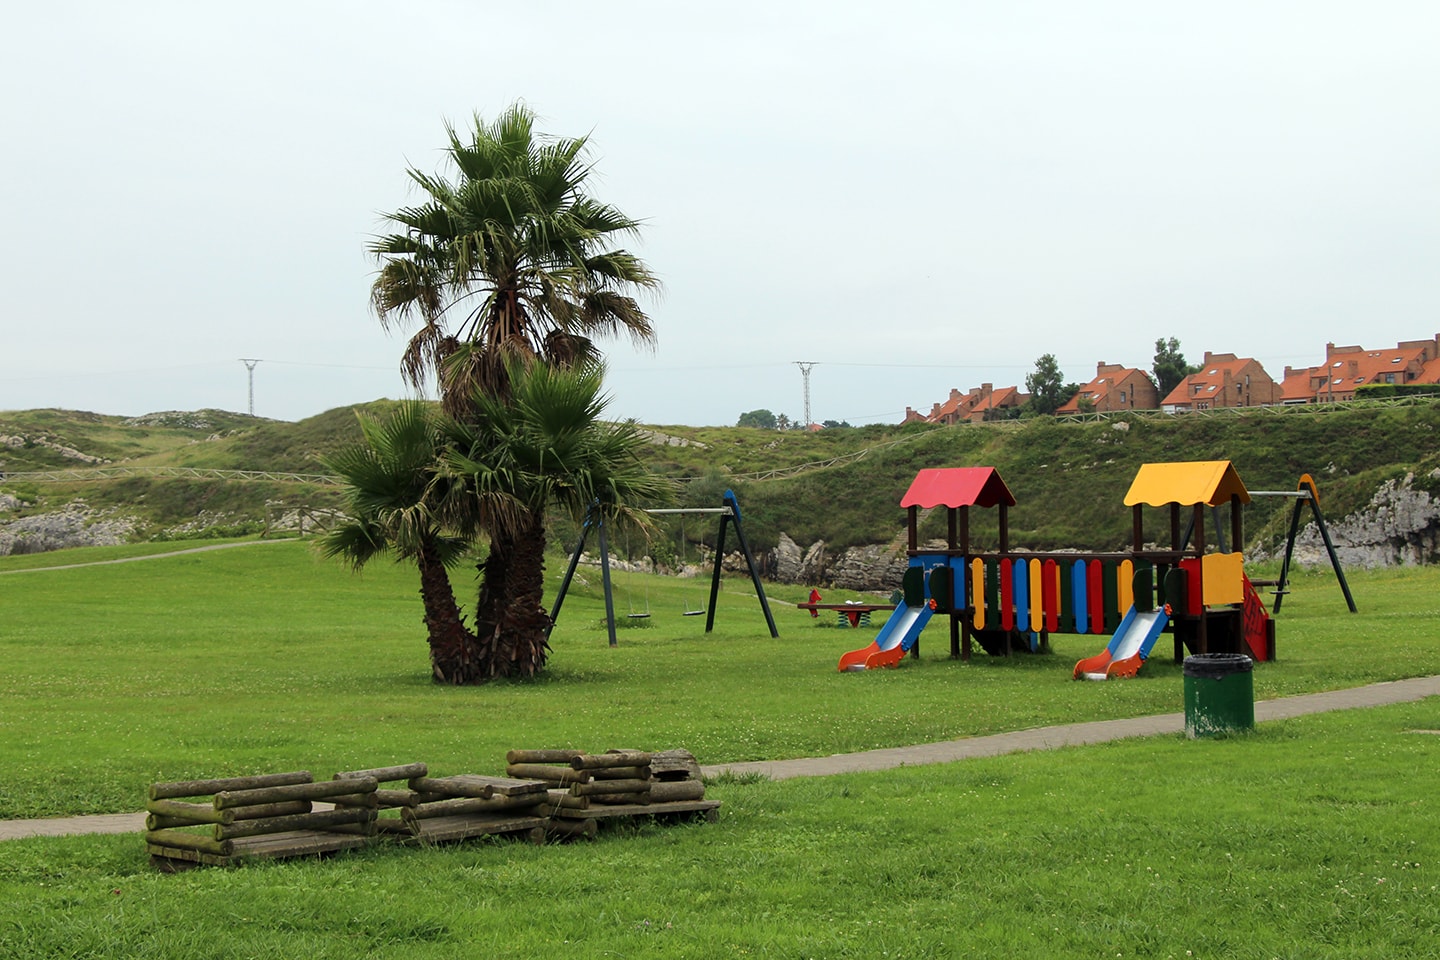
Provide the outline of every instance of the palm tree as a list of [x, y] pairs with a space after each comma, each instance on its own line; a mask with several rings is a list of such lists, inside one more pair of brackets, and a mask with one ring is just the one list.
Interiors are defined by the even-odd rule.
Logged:
[[446, 570], [468, 550], [470, 541], [464, 529], [477, 512], [475, 502], [463, 498], [461, 485], [438, 470], [439, 449], [443, 441], [439, 423], [425, 403], [407, 400], [382, 420], [359, 414], [362, 440], [325, 459], [326, 466], [346, 479], [349, 521], [330, 530], [318, 540], [324, 556], [341, 558], [357, 570], [382, 554], [416, 562], [420, 575], [420, 589], [429, 641], [432, 672], [436, 682], [459, 684], [473, 682], [479, 674], [480, 657], [476, 637], [465, 625]]
[[609, 522], [649, 529], [651, 520], [637, 504], [659, 505], [674, 499], [671, 481], [648, 470], [638, 456], [646, 441], [633, 422], [606, 422], [601, 418], [608, 399], [601, 392], [604, 370], [596, 365], [572, 371], [512, 361], [505, 372], [511, 395], [505, 402], [478, 392], [473, 398], [470, 418], [450, 423], [449, 449], [443, 458], [446, 473], [464, 480], [470, 493], [482, 501], [520, 508], [487, 511], [492, 540], [475, 620], [484, 676], [532, 676], [546, 665], [550, 618], [543, 606], [546, 508], [556, 504], [578, 520], [595, 503]]
[[402, 356], [402, 375], [419, 387], [435, 376], [446, 411], [464, 419], [474, 395], [503, 396], [511, 356], [567, 367], [599, 359], [593, 336], [625, 332], [640, 346], [654, 342], [652, 326], [633, 294], [658, 290], [659, 282], [642, 260], [613, 243], [638, 232], [639, 222], [585, 193], [592, 170], [586, 158], [587, 138], [545, 138], [534, 130], [535, 115], [522, 104], [514, 104], [487, 126], [478, 115], [465, 137], [447, 123], [447, 158], [455, 179], [411, 169], [408, 176], [424, 191], [423, 202], [386, 215], [396, 230], [369, 246], [381, 267], [371, 291], [372, 306], [386, 329], [418, 324]]

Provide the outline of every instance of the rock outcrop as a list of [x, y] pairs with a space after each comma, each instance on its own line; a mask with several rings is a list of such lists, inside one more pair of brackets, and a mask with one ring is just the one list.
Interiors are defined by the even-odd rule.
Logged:
[[[1338, 521], [1326, 521], [1342, 567], [1376, 567], [1416, 565], [1440, 561], [1440, 500], [1415, 485], [1416, 476], [1412, 473], [1399, 480], [1388, 481], [1379, 488], [1365, 508]], [[1303, 565], [1329, 563], [1317, 525], [1311, 522], [1297, 534], [1293, 560]], [[1440, 469], [1428, 474], [1429, 482], [1440, 480]]]
[[0, 524], [0, 555], [37, 553], [79, 546], [112, 546], [129, 542], [138, 522], [132, 517], [103, 516], [90, 508], [82, 501], [73, 501], [57, 511], [25, 516]]

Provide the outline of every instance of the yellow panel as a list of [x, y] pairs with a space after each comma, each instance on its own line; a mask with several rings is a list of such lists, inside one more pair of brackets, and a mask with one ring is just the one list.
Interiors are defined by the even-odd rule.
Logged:
[[1229, 460], [1182, 462], [1143, 464], [1137, 473], [1124, 500], [1126, 506], [1145, 504], [1158, 507], [1171, 503], [1186, 505], [1204, 504], [1215, 505], [1229, 502], [1233, 494], [1238, 494], [1242, 503], [1248, 503], [1251, 498]]
[[1201, 566], [1203, 604], [1210, 605], [1244, 603], [1243, 575], [1243, 555], [1236, 553], [1226, 554], [1209, 554], [1203, 557]]
[[974, 610], [974, 617], [973, 621], [974, 629], [983, 630], [985, 625], [985, 606], [984, 585], [985, 569], [984, 562], [977, 558], [971, 561], [971, 582], [972, 606]]
[[1043, 628], [1043, 607], [1042, 562], [1038, 559], [1031, 559], [1029, 563], [1030, 619], [1030, 627], [1033, 632], [1041, 632]]
[[1123, 560], [1119, 566], [1117, 581], [1117, 596], [1118, 608], [1122, 615], [1134, 605], [1133, 581], [1134, 573], [1134, 567], [1131, 560]]

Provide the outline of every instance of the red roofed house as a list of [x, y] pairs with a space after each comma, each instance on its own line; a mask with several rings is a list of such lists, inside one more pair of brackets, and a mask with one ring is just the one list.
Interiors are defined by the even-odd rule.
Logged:
[[978, 422], [986, 419], [987, 413], [993, 418], [998, 411], [1022, 406], [1028, 398], [1027, 394], [1021, 393], [1017, 387], [1005, 387], [995, 391], [992, 383], [986, 383], [963, 394], [953, 387], [946, 402], [933, 404], [930, 414], [922, 414], [907, 406], [903, 423], [919, 421], [952, 425], [962, 421]]
[[943, 403], [935, 403], [928, 415], [920, 413], [907, 406], [904, 423], [919, 421], [952, 425], [965, 418], [973, 399], [971, 395], [963, 394], [957, 389], [952, 388], [948, 400]]
[[1081, 412], [1081, 400], [1089, 402], [1088, 410], [1096, 412], [1113, 412], [1127, 410], [1156, 410], [1161, 406], [1157, 387], [1146, 373], [1138, 369], [1100, 362], [1097, 366], [1096, 377], [1080, 388], [1076, 395], [1056, 410], [1057, 414], [1071, 414]]
[[[981, 386], [966, 418], [974, 423], [1003, 416], [1003, 411], [1017, 410], [1028, 401], [1029, 395], [1021, 392], [1017, 386], [1011, 386], [994, 389], [992, 384], [986, 383]], [[976, 388], [972, 388], [971, 395], [977, 394]]]
[[1366, 384], [1440, 383], [1440, 333], [1432, 340], [1402, 341], [1392, 349], [1368, 351], [1358, 346], [1338, 346], [1326, 343], [1326, 359], [1324, 365], [1305, 368], [1286, 367], [1282, 387], [1282, 403], [1289, 404], [1350, 401], [1354, 399], [1356, 388]]
[[1187, 377], [1161, 401], [1161, 408], [1168, 413], [1275, 404], [1281, 401], [1281, 389], [1258, 362], [1250, 358], [1238, 358], [1232, 353], [1216, 354], [1206, 351], [1200, 371]]

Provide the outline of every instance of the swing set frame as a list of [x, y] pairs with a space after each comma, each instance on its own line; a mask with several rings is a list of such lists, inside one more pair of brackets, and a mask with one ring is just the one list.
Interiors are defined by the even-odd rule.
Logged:
[[[764, 615], [772, 638], [778, 638], [779, 634], [762, 585], [757, 567], [744, 535], [739, 505], [732, 490], [727, 489], [722, 498], [722, 506], [714, 508], [661, 508], [645, 510], [650, 514], [706, 514], [719, 516], [709, 601], [704, 611], [685, 611], [683, 615], [706, 614], [705, 633], [712, 632], [715, 619], [727, 527], [733, 524], [737, 540], [747, 565], [760, 607]], [[596, 502], [586, 512], [580, 535], [550, 614], [550, 629], [556, 621], [584, 550], [590, 531], [594, 528], [598, 539], [609, 646], [618, 647], [608, 541], [603, 513]]]

